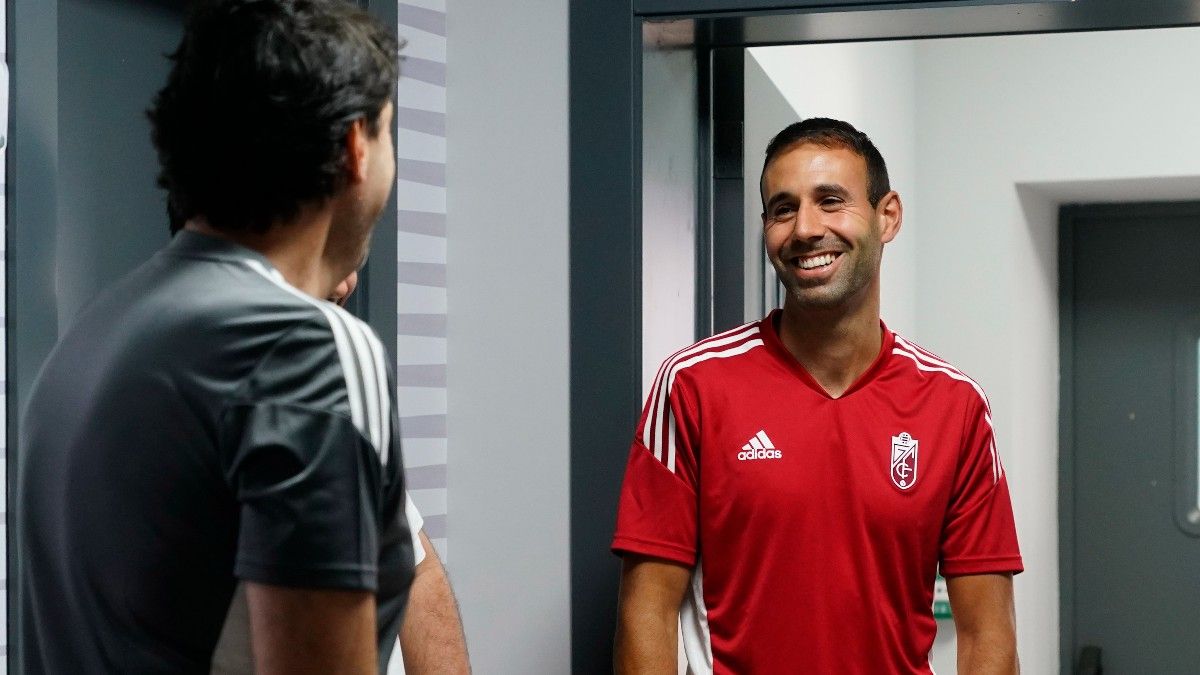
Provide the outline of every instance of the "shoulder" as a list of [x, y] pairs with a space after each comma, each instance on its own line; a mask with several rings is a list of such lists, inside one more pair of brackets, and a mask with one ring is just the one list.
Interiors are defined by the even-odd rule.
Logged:
[[[373, 396], [388, 388], [387, 379], [390, 370], [386, 351], [376, 334], [366, 323], [332, 303], [313, 299], [302, 311], [287, 314], [287, 318], [266, 329], [263, 336], [272, 342], [257, 369], [257, 380], [281, 379], [295, 383], [294, 377], [318, 377], [323, 374], [336, 380], [353, 394], [363, 392]], [[271, 333], [278, 335], [271, 341]]]
[[391, 418], [394, 404], [391, 394], [390, 369], [382, 343], [368, 325], [332, 303], [313, 299], [314, 312], [308, 313], [305, 319], [294, 323], [274, 342], [245, 383], [242, 399], [295, 406], [346, 415], [357, 430], [377, 448], [385, 461], [391, 436]]
[[760, 355], [764, 346], [761, 321], [755, 321], [709, 337], [676, 352], [663, 361], [655, 381], [669, 387], [681, 377], [694, 378], [720, 377], [724, 373], [737, 369]]
[[311, 297], [287, 283], [278, 272], [251, 259], [245, 263], [263, 282], [246, 289], [249, 313], [242, 313], [249, 332], [256, 333], [265, 350], [248, 383], [248, 393], [255, 398], [274, 398], [280, 396], [302, 396], [309, 403], [331, 403], [330, 397], [340, 392], [356, 425], [361, 427], [367, 417], [378, 417], [387, 410], [390, 402], [387, 353], [378, 337], [366, 323], [333, 303]]
[[990, 415], [990, 403], [982, 386], [974, 379], [942, 357], [897, 333], [893, 333], [892, 357], [893, 365], [904, 379], [924, 386], [933, 387], [946, 395], [963, 399], [970, 405], [977, 405]]
[[[386, 351], [378, 337], [368, 324], [331, 302], [311, 297], [287, 283], [277, 271], [253, 260], [247, 260], [244, 264], [260, 278], [259, 290], [265, 303], [284, 310], [290, 325], [281, 326], [287, 333], [285, 341], [294, 345], [333, 344], [339, 357], [354, 357], [344, 363], [357, 369], [370, 368], [383, 370], [386, 363]], [[265, 318], [273, 316], [268, 306], [255, 315]]]

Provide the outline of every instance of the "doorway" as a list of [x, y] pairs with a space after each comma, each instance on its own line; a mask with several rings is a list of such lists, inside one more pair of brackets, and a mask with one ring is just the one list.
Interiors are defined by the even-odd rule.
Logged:
[[[695, 118], [678, 124], [699, 124], [696, 134], [695, 173], [695, 317], [698, 328], [750, 311], [752, 305], [769, 303], [747, 282], [739, 292], [718, 296], [714, 288], [729, 268], [719, 261], [721, 241], [739, 242], [754, 197], [723, 188], [741, 165], [746, 120], [717, 104], [731, 78], [747, 81], [754, 75], [721, 52], [769, 45], [862, 42], [966, 36], [1086, 32], [1100, 40], [1110, 30], [1196, 26], [1195, 1], [1165, 0], [1132, 5], [1116, 0], [1077, 2], [865, 3], [761, 0], [638, 0], [606, 10], [578, 0], [571, 7], [571, 555], [573, 664], [578, 672], [601, 672], [609, 666], [618, 564], [608, 549], [628, 439], [640, 407], [645, 335], [644, 285], [646, 200], [662, 187], [642, 171], [647, 162], [645, 136], [650, 116], [667, 108], [667, 97], [695, 97]], [[1058, 581], [1056, 519], [1040, 523], [1053, 507], [1058, 481], [1054, 457], [1057, 329], [1055, 254], [1055, 208], [1045, 196], [1073, 190], [1069, 182], [1135, 178], [1157, 185], [1160, 174], [1097, 176], [1086, 171], [1047, 176], [1042, 162], [1023, 162], [1003, 188], [1006, 204], [1004, 230], [978, 224], [970, 191], [954, 192], [936, 206], [961, 214], [954, 240], [975, 237], [1009, 256], [956, 257], [948, 243], [928, 238], [915, 271], [921, 284], [950, 299], [940, 307], [979, 305], [972, 293], [980, 290], [998, 308], [997, 325], [1009, 319], [1009, 307], [1038, 294], [1038, 307], [1017, 343], [988, 352], [995, 330], [982, 322], [956, 334], [963, 349], [946, 355], [954, 361], [984, 362], [1015, 404], [999, 415], [1007, 447], [1045, 447], [1046, 461], [1009, 467], [1039, 498], [1025, 502], [1037, 524], [1029, 545], [1044, 553], [1041, 566], [1018, 578], [1038, 619], [1028, 626], [1040, 626], [1052, 637], [1027, 641], [1022, 652], [1047, 673], [1058, 661], [1056, 596]], [[668, 50], [690, 50], [695, 59], [697, 94], [686, 86], [645, 88], [646, 66]], [[1023, 100], [996, 87], [987, 105], [937, 109], [938, 115], [967, 119]], [[960, 68], [964, 79], [986, 79], [995, 64], [946, 58], [936, 64], [947, 69]], [[1013, 363], [1038, 363], [1037, 396], [1025, 395], [1030, 384], [1014, 374]], [[998, 148], [1054, 148], [1053, 134], [1042, 142], [1014, 142], [987, 132]], [[935, 138], [937, 149], [922, 144], [923, 151], [952, 158], [963, 150], [948, 138]], [[1012, 274], [1014, 259], [1036, 270], [1031, 274]], [[959, 176], [948, 170], [940, 185], [959, 186]], [[943, 309], [939, 319], [949, 332], [954, 312]], [[757, 285], [752, 268], [735, 275]], [[1031, 106], [1032, 114], [1054, 114], [1051, 107]], [[1079, 85], [1077, 74], [1067, 73], [1061, 84]], [[594, 317], [605, 317], [605, 331], [594, 331]], [[1081, 62], [1058, 60], [1053, 65], [1066, 69]], [[1083, 126], [1086, 119], [1069, 121], [1068, 130]], [[1017, 80], [1010, 91], [1021, 91], [1026, 82]], [[1037, 415], [1038, 426], [1020, 423]]]
[[1194, 639], [1200, 620], [1200, 505], [1197, 376], [1200, 324], [1200, 202], [1180, 203], [1116, 204], [1064, 207], [1061, 213], [1062, 363], [1062, 420], [1060, 522], [1062, 541], [1062, 646], [1076, 660], [1084, 646], [1100, 647], [1106, 672], [1192, 673], [1200, 659], [1200, 643]]

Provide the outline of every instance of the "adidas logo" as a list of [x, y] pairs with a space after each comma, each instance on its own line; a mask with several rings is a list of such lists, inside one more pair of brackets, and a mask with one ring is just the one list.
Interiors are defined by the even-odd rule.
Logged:
[[775, 448], [772, 442], [767, 436], [763, 430], [760, 430], [746, 445], [742, 446], [742, 451], [737, 454], [737, 460], [780, 459], [782, 456], [781, 451]]

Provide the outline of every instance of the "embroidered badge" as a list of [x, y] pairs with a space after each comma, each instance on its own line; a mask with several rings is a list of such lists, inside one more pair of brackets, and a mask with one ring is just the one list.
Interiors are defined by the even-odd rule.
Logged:
[[914, 485], [917, 479], [918, 463], [918, 441], [905, 432], [891, 438], [891, 453], [890, 472], [892, 483], [902, 490], [908, 490]]

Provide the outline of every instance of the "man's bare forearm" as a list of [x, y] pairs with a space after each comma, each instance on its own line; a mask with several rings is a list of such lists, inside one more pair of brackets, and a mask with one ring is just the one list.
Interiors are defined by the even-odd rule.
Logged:
[[466, 642], [456, 601], [444, 568], [423, 531], [419, 536], [425, 549], [425, 558], [417, 567], [410, 593], [407, 612], [399, 636], [406, 674], [410, 675], [441, 674], [460, 675], [470, 672]]
[[623, 563], [614, 658], [615, 671], [618, 675], [647, 674], [676, 675], [678, 666], [678, 614], [679, 606], [690, 578], [691, 570], [679, 564], [647, 557], [627, 554]]
[[1016, 675], [1019, 671], [1016, 643], [1016, 625], [1011, 574], [982, 574], [951, 577], [947, 579], [948, 588], [957, 631], [958, 653], [958, 670], [961, 675]]
[[375, 633], [375, 595], [368, 591], [321, 590], [291, 588], [248, 582], [245, 587], [251, 630], [251, 643], [256, 673], [267, 675], [276, 674], [339, 673], [367, 675], [378, 671], [377, 647]]
[[674, 675], [678, 672], [678, 654], [677, 635], [678, 613], [665, 617], [632, 608], [621, 612], [615, 646], [615, 671], [618, 675], [647, 674], [658, 673]]
[[1006, 631], [974, 636], [958, 636], [958, 672], [962, 675], [1015, 675], [1020, 672], [1014, 636]]

